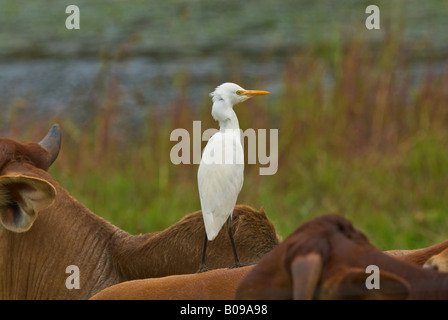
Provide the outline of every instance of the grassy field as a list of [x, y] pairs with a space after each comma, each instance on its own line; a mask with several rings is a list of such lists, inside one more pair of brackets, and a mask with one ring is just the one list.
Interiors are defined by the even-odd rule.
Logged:
[[[252, 99], [236, 109], [242, 128], [279, 129], [279, 169], [274, 176], [259, 176], [259, 164], [246, 165], [244, 186], [237, 201], [258, 208], [263, 207], [276, 226], [280, 235], [285, 237], [305, 220], [326, 213], [337, 213], [347, 217], [370, 238], [372, 243], [382, 249], [399, 248], [415, 248], [429, 245], [446, 239], [448, 204], [448, 60], [439, 62], [436, 69], [432, 63], [425, 64], [419, 78], [411, 71], [411, 64], [399, 40], [391, 37], [374, 50], [360, 40], [353, 40], [346, 46], [323, 56], [311, 50], [292, 54], [284, 62], [282, 90], [271, 97]], [[97, 104], [89, 122], [81, 124], [60, 116], [37, 123], [25, 117], [17, 104], [8, 106], [9, 136], [18, 139], [37, 139], [46, 132], [52, 122], [60, 122], [63, 132], [63, 146], [59, 157], [50, 171], [72, 194], [94, 212], [131, 233], [153, 232], [167, 227], [189, 213], [200, 209], [196, 178], [198, 165], [173, 165], [170, 161], [170, 150], [177, 143], [170, 141], [170, 132], [179, 127], [191, 131], [193, 120], [202, 120], [202, 130], [217, 126], [210, 115], [211, 103], [207, 95], [198, 107], [189, 104], [188, 77], [186, 73], [171, 104], [162, 109], [149, 106], [144, 128], [139, 130], [120, 124], [121, 111], [117, 106], [120, 102], [119, 78], [99, 78]], [[257, 88], [269, 90], [260, 83]]]

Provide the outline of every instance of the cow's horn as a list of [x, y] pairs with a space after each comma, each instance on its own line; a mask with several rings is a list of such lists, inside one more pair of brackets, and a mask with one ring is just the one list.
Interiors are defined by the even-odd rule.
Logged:
[[60, 148], [61, 144], [61, 137], [60, 128], [58, 124], [54, 124], [51, 128], [47, 134], [39, 143], [40, 146], [45, 149], [48, 153], [47, 164], [49, 168], [51, 165], [56, 159], [59, 153]]

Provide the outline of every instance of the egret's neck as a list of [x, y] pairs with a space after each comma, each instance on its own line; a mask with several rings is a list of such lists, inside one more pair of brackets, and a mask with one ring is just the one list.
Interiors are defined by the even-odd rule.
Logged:
[[239, 129], [239, 123], [236, 115], [233, 109], [231, 104], [229, 102], [222, 100], [218, 100], [213, 103], [212, 110], [212, 115], [215, 120], [219, 122], [220, 131], [222, 132], [228, 129]]
[[230, 117], [223, 121], [219, 121], [219, 123], [220, 131], [222, 132], [228, 129], [239, 129], [239, 123], [236, 115], [234, 111], [231, 108], [231, 112], [229, 112], [229, 115]]

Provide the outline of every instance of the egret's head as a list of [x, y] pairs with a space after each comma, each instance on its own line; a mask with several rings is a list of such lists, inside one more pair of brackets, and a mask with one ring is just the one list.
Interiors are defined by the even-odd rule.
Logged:
[[234, 83], [227, 82], [220, 85], [209, 95], [212, 97], [213, 102], [220, 101], [218, 100], [223, 100], [227, 102], [232, 106], [239, 103], [243, 102], [248, 99], [254, 96], [261, 95], [265, 95], [270, 93], [266, 91], [256, 90], [247, 90]]

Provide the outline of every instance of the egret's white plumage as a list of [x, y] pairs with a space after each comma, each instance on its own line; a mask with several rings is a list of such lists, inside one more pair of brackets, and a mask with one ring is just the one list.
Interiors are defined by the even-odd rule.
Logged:
[[216, 156], [216, 149], [229, 144], [232, 148], [232, 153], [239, 159], [244, 159], [243, 149], [241, 143], [239, 134], [235, 135], [231, 133], [226, 133], [218, 132], [210, 139], [203, 153], [203, 157], [198, 172], [198, 183], [202, 212], [208, 240], [213, 240], [219, 232], [226, 221], [232, 213], [235, 206], [238, 195], [242, 187], [243, 181], [244, 165], [243, 161], [231, 164], [235, 157], [230, 157], [228, 152], [224, 151], [222, 157]]
[[269, 92], [256, 90], [246, 90], [239, 86], [233, 83], [224, 83], [219, 86], [210, 94], [213, 102], [212, 111], [212, 115], [215, 120], [219, 122], [220, 130], [211, 137], [204, 149], [198, 172], [198, 186], [203, 217], [208, 240], [213, 240], [217, 235], [227, 219], [231, 216], [237, 200], [238, 195], [243, 185], [244, 163], [244, 153], [241, 142], [241, 137], [238, 120], [233, 108], [234, 105], [242, 102], [253, 96], [267, 94]]

